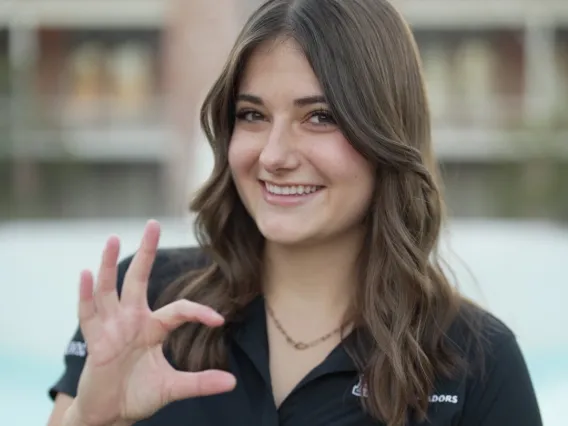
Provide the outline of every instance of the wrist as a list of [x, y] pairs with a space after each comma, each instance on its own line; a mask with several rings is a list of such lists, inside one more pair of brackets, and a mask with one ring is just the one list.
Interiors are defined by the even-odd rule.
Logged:
[[77, 411], [74, 403], [72, 403], [66, 411], [63, 417], [62, 426], [90, 426], [86, 422], [82, 420]]
[[[93, 426], [93, 425], [84, 420], [80, 415], [77, 410], [76, 404], [72, 403], [65, 413], [63, 419], [62, 426]], [[103, 426], [132, 426], [133, 423], [124, 421], [117, 421]]]

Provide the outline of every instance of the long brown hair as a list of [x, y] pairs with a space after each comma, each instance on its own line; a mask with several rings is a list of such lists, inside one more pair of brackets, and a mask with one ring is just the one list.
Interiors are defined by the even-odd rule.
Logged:
[[[362, 401], [370, 414], [392, 426], [402, 426], [411, 412], [420, 420], [426, 417], [429, 397], [436, 378], [455, 376], [458, 367], [465, 366], [463, 353], [446, 338], [448, 330], [463, 315], [463, 300], [453, 288], [439, 265], [437, 247], [444, 217], [444, 210], [436, 163], [432, 153], [430, 116], [418, 51], [412, 33], [400, 15], [387, 0], [268, 0], [252, 15], [241, 32], [218, 79], [205, 99], [201, 112], [201, 124], [213, 150], [215, 162], [211, 176], [194, 198], [190, 208], [196, 213], [195, 231], [198, 241], [210, 258], [209, 266], [168, 287], [161, 300], [161, 305], [182, 297], [207, 304], [226, 316], [228, 323], [236, 320], [239, 313], [261, 290], [263, 237], [240, 201], [228, 167], [228, 149], [235, 120], [235, 95], [246, 61], [258, 45], [277, 38], [290, 37], [300, 46], [318, 78], [335, 119], [346, 138], [376, 169], [374, 198], [366, 218], [368, 229], [360, 257], [360, 273], [354, 309], [365, 339], [365, 345], [355, 344], [347, 349], [365, 377], [369, 397]], [[172, 334], [167, 345], [179, 367], [195, 370], [226, 366], [225, 330], [187, 324]]]

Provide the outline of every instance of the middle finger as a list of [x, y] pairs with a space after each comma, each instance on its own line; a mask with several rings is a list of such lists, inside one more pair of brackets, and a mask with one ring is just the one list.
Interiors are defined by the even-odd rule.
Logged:
[[155, 258], [159, 241], [160, 233], [160, 227], [158, 222], [154, 221], [149, 221], [145, 228], [143, 237], [139, 248], [135, 254], [129, 266], [125, 276], [122, 294], [121, 295], [121, 301], [127, 305], [136, 306], [147, 306], [147, 291], [149, 278]]
[[120, 251], [120, 241], [117, 237], [113, 236], [108, 239], [104, 249], [103, 254], [97, 275], [97, 283], [94, 294], [95, 305], [100, 316], [104, 318], [116, 311], [118, 307], [118, 295], [116, 289], [116, 281], [118, 256]]
[[95, 305], [98, 312], [102, 319], [110, 315], [117, 310], [119, 305], [118, 300], [118, 296], [116, 287], [117, 273], [117, 265], [120, 248], [120, 242], [117, 237], [113, 236], [108, 239], [105, 246], [97, 276], [97, 282], [94, 294]]

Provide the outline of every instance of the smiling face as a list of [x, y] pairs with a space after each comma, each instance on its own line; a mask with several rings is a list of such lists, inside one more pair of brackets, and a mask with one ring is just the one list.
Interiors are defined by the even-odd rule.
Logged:
[[317, 78], [304, 55], [296, 44], [289, 40], [280, 40], [259, 46], [247, 62], [237, 94], [236, 121], [229, 148], [229, 165], [241, 200], [263, 235], [270, 242], [289, 245], [318, 243], [351, 234], [361, 235], [363, 217], [368, 209], [374, 184], [372, 167], [351, 145], [338, 128], [330, 111]]

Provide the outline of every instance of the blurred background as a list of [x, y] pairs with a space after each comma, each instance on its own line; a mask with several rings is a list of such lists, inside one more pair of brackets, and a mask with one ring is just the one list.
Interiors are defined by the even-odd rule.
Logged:
[[[196, 122], [199, 105], [226, 57], [237, 31], [260, 0], [0, 0], [0, 292], [0, 412], [2, 424], [28, 426], [45, 424], [51, 407], [46, 390], [62, 374], [62, 353], [76, 325], [75, 306], [78, 272], [85, 267], [96, 268], [106, 236], [115, 232], [123, 239], [123, 255], [134, 251], [147, 217], [161, 219], [164, 230], [163, 246], [192, 244], [191, 219], [186, 213], [189, 196], [209, 174], [212, 156]], [[415, 33], [424, 63], [433, 115], [435, 148], [443, 171], [451, 220], [444, 240], [446, 253], [463, 291], [503, 319], [516, 332], [531, 370], [547, 426], [565, 426], [563, 414], [568, 395], [568, 280], [565, 268], [568, 260], [568, 0], [396, 0]]]

